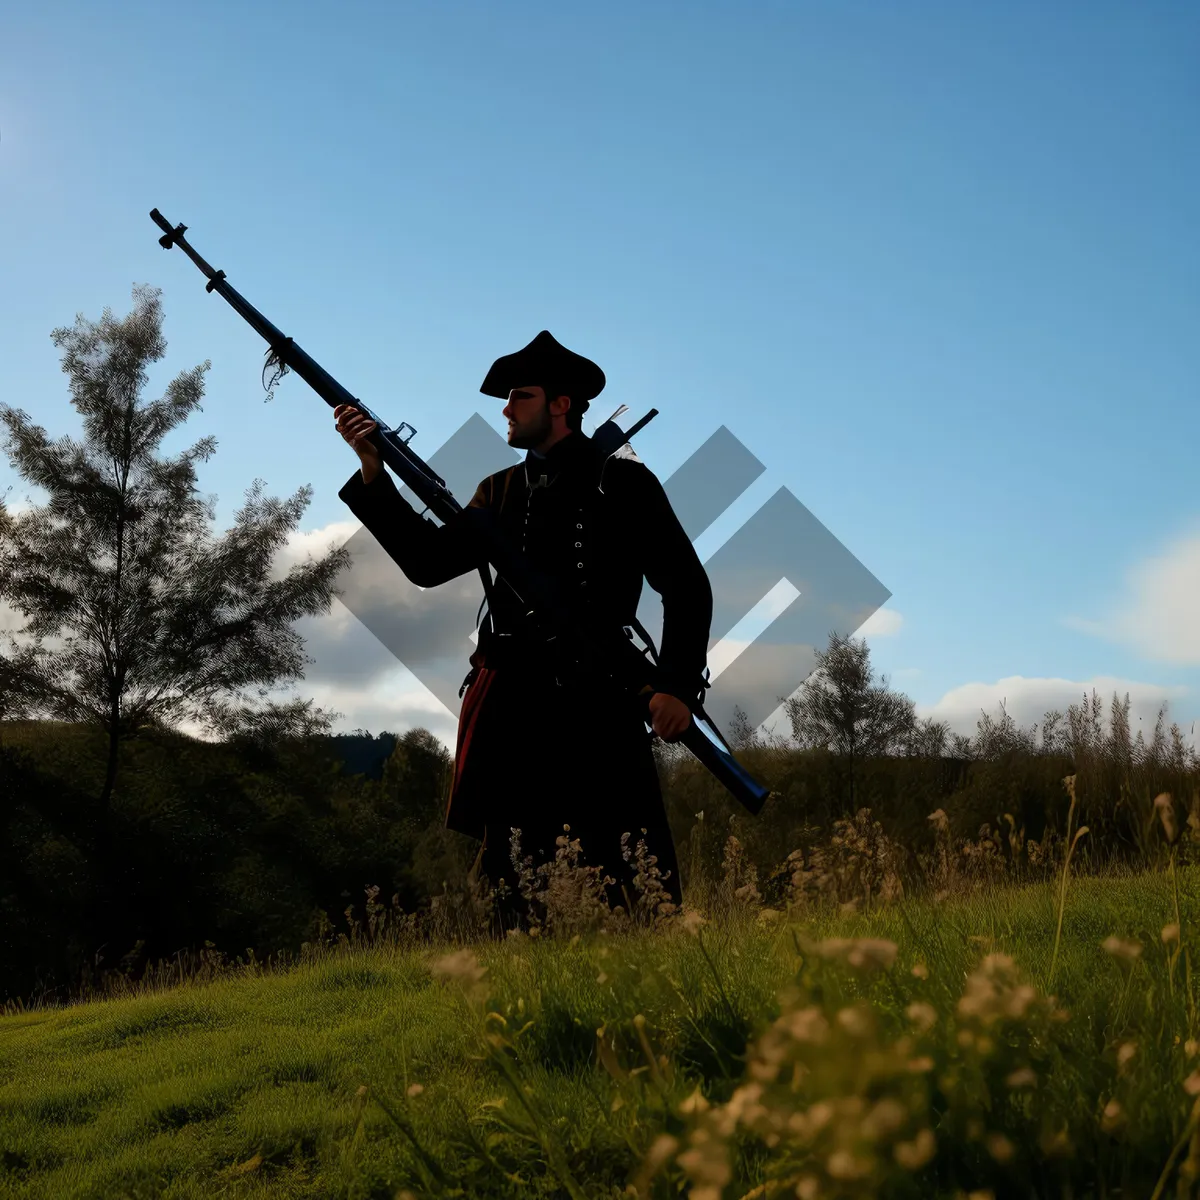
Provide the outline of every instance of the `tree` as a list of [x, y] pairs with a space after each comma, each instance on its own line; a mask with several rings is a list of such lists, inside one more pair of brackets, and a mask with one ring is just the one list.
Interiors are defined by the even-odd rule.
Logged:
[[[159, 289], [134, 288], [134, 309], [120, 320], [106, 308], [98, 324], [77, 316], [74, 327], [54, 330], [75, 408], [85, 424], [82, 445], [67, 437], [53, 444], [25, 412], [0, 404], [0, 419], [8, 426], [7, 454], [21, 474], [50, 493], [48, 505], [13, 516], [0, 499], [0, 597], [30, 620], [22, 633], [34, 643], [19, 647], [12, 630], [4, 630], [14, 655], [0, 658], [0, 715], [55, 719], [95, 727], [107, 735], [107, 767], [97, 810], [102, 840], [110, 833], [108, 815], [122, 742], [190, 718], [212, 733], [258, 746], [326, 731], [338, 714], [311, 710], [311, 700], [253, 706], [242, 689], [255, 684], [264, 701], [270, 685], [303, 676], [302, 641], [290, 624], [300, 617], [329, 611], [335, 577], [350, 561], [345, 547], [293, 569], [283, 579], [270, 579], [271, 558], [306, 508], [312, 487], [303, 488], [287, 502], [260, 499], [262, 480], [257, 480], [234, 528], [218, 542], [208, 532], [214, 508], [196, 495], [195, 461], [209, 457], [217, 442], [208, 436], [173, 460], [155, 457], [162, 437], [200, 406], [207, 362], [174, 378], [160, 399], [139, 406], [148, 366], [166, 354]], [[43, 640], [62, 636], [62, 648], [48, 649]]]
[[1011, 754], [1034, 755], [1037, 747], [1037, 727], [1021, 728], [1007, 711], [1005, 697], [1000, 706], [1001, 718], [997, 721], [982, 709], [977, 725], [977, 733], [972, 746], [972, 756], [981, 760], [996, 760]]
[[915, 722], [904, 738], [904, 752], [911, 757], [938, 758], [945, 756], [951, 733], [949, 723], [929, 717]]
[[890, 691], [886, 676], [876, 685], [866, 640], [857, 641], [833, 632], [826, 650], [816, 652], [817, 667], [802, 686], [799, 694], [784, 701], [795, 739], [802, 748], [825, 748], [848, 758], [850, 769], [850, 803], [853, 808], [855, 758], [892, 753], [907, 747], [916, 726], [914, 702], [903, 694]]

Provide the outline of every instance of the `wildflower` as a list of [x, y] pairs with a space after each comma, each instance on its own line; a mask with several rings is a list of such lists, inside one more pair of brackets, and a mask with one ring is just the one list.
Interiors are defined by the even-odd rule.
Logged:
[[908, 1020], [916, 1027], [918, 1032], [922, 1033], [926, 1032], [933, 1027], [937, 1020], [937, 1013], [933, 1006], [925, 1002], [917, 1002], [909, 1004], [905, 1011]]
[[1041, 1139], [1041, 1150], [1047, 1157], [1066, 1156], [1072, 1152], [1072, 1145], [1065, 1127], [1055, 1133], [1043, 1135]]
[[1015, 1149], [1012, 1142], [1002, 1133], [994, 1132], [987, 1136], [985, 1143], [989, 1152], [996, 1161], [1002, 1163], [1008, 1162], [1013, 1156]]
[[1101, 944], [1103, 949], [1111, 956], [1119, 959], [1128, 964], [1134, 963], [1141, 955], [1143, 948], [1139, 942], [1120, 938], [1112, 934]]
[[826, 1163], [826, 1170], [831, 1178], [841, 1181], [851, 1181], [863, 1178], [870, 1173], [870, 1168], [858, 1160], [848, 1151], [843, 1148], [832, 1153]]
[[961, 1017], [978, 1021], [986, 1025], [1002, 1019], [1024, 1020], [1037, 1000], [1037, 991], [1030, 985], [1017, 983], [1016, 965], [1008, 955], [996, 953], [985, 956], [978, 970], [969, 977], [964, 995], [958, 1000], [957, 1011]]
[[829, 960], [840, 961], [857, 971], [888, 969], [894, 964], [898, 948], [896, 943], [882, 939], [856, 939], [834, 938], [825, 940], [817, 945], [816, 950], [820, 956]]
[[873, 1140], [880, 1140], [894, 1134], [903, 1127], [908, 1112], [899, 1101], [892, 1097], [883, 1097], [873, 1107], [862, 1122], [861, 1131], [864, 1137]]
[[1137, 1049], [1136, 1043], [1132, 1042], [1125, 1042], [1118, 1048], [1117, 1055], [1117, 1064], [1119, 1073], [1124, 1073], [1136, 1053]]
[[685, 1115], [697, 1115], [709, 1109], [709, 1103], [698, 1086], [694, 1092], [679, 1105], [679, 1112]]
[[1183, 1085], [1185, 1091], [1192, 1096], [1200, 1095], [1200, 1069], [1194, 1071], [1184, 1080]]
[[660, 1134], [652, 1145], [643, 1162], [640, 1173], [640, 1182], [642, 1186], [636, 1189], [639, 1194], [644, 1194], [645, 1186], [651, 1177], [657, 1173], [675, 1153], [679, 1146], [678, 1139], [668, 1134]]
[[750, 1124], [767, 1111], [760, 1101], [765, 1088], [759, 1083], [748, 1083], [738, 1087], [724, 1108], [725, 1116], [735, 1123], [739, 1122]]
[[916, 963], [911, 969], [911, 973], [913, 977], [923, 980], [929, 979], [929, 974], [928, 968], [922, 963]]
[[1030, 1067], [1026, 1066], [1010, 1072], [1006, 1079], [1006, 1086], [1012, 1090], [1035, 1087], [1037, 1082], [1036, 1074]]
[[1168, 842], [1173, 845], [1178, 838], [1179, 830], [1171, 794], [1165, 792], [1158, 795], [1154, 802], [1154, 807], [1157, 812]]
[[1161, 938], [1165, 945], [1178, 941], [1180, 937], [1180, 926], [1176, 923], [1172, 923], [1163, 927], [1161, 934]]
[[474, 953], [469, 949], [463, 949], [440, 957], [430, 968], [434, 977], [445, 982], [457, 982], [463, 987], [470, 999], [475, 1000], [482, 999], [487, 990], [484, 978], [487, 969], [479, 963]]
[[853, 1037], [866, 1038], [871, 1034], [874, 1025], [870, 1012], [862, 1007], [848, 1007], [839, 1011], [837, 1015], [837, 1023]]
[[697, 911], [693, 909], [687, 909], [679, 920], [679, 925], [685, 932], [694, 936], [697, 935], [701, 927], [707, 923], [706, 919]]
[[690, 1178], [693, 1184], [690, 1194], [694, 1200], [719, 1200], [726, 1185], [733, 1175], [724, 1143], [703, 1127], [692, 1132], [689, 1149], [678, 1155], [677, 1162]]
[[1194, 1039], [1189, 1039], [1184, 1044], [1185, 1055], [1190, 1058], [1195, 1056], [1200, 1050], [1200, 1042]]
[[1101, 1119], [1101, 1128], [1104, 1133], [1113, 1133], [1123, 1124], [1125, 1115], [1122, 1107], [1115, 1098], [1108, 1102], [1103, 1111]]
[[936, 1140], [930, 1128], [922, 1128], [913, 1140], [897, 1143], [893, 1149], [893, 1155], [898, 1165], [903, 1169], [911, 1171], [918, 1170], [932, 1160], [936, 1153]]
[[424, 1090], [424, 1086], [419, 1083], [413, 1083], [406, 1089], [406, 1095], [411, 1098], [421, 1094]]
[[772, 923], [781, 917], [780, 911], [772, 908], [763, 908], [759, 913], [757, 917], [757, 922], [764, 925]]
[[796, 1042], [818, 1044], [824, 1043], [830, 1026], [821, 1010], [815, 1006], [788, 1013], [781, 1021], [789, 1034]]

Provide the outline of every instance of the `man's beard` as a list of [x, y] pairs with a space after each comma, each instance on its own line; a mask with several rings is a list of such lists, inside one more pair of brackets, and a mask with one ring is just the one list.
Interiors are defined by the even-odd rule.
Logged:
[[550, 435], [552, 428], [551, 416], [548, 411], [543, 413], [535, 423], [527, 424], [523, 431], [514, 426], [509, 435], [509, 445], [518, 449], [529, 449], [537, 446]]

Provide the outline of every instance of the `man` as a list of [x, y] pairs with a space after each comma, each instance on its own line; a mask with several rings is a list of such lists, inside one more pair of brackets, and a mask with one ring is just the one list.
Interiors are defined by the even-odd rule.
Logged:
[[[649, 715], [654, 733], [669, 742], [683, 734], [702, 695], [713, 602], [709, 580], [658, 479], [627, 449], [605, 460], [581, 428], [582, 416], [606, 382], [599, 367], [542, 332], [521, 350], [496, 360], [479, 389], [483, 394], [504, 399], [509, 445], [526, 450], [525, 462], [484, 478], [462, 517], [437, 527], [404, 502], [367, 436], [375, 424], [350, 405], [335, 409], [337, 427], [363, 464], [338, 493], [412, 582], [430, 588], [476, 569], [486, 560], [469, 510], [485, 509], [503, 538], [561, 587], [573, 621], [605, 619], [617, 630], [635, 620], [643, 579], [662, 596], [664, 615], [659, 661], [661, 690], [649, 698]], [[521, 829], [521, 851], [538, 863], [551, 859], [565, 823], [579, 840], [585, 864], [600, 866], [618, 882], [608, 895], [611, 905], [636, 900], [632, 868], [622, 860], [620, 837], [628, 831], [631, 850], [644, 835], [675, 904], [682, 904], [678, 864], [646, 725], [645, 697], [618, 694], [564, 671], [543, 644], [531, 640], [517, 597], [498, 577], [466, 681], [446, 826], [484, 841], [478, 865], [494, 887], [502, 876], [516, 885], [509, 844], [512, 828]]]

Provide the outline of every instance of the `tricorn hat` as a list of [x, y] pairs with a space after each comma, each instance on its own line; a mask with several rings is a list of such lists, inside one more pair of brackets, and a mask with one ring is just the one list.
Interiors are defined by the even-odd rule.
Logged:
[[543, 330], [523, 349], [499, 358], [494, 362], [480, 388], [481, 393], [506, 400], [510, 391], [520, 387], [551, 384], [562, 394], [570, 395], [575, 402], [582, 405], [594, 399], [605, 386], [605, 375], [597, 364], [563, 346], [547, 331]]

